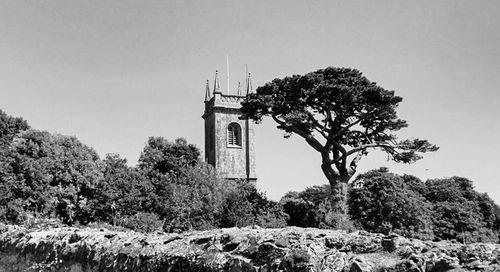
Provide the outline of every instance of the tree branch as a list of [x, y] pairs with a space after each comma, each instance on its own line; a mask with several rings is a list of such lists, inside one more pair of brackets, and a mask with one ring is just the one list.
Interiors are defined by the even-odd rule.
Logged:
[[324, 126], [319, 123], [316, 119], [312, 113], [306, 110], [306, 114], [308, 115], [310, 120], [313, 122], [314, 128], [317, 132], [318, 132], [326, 139], [328, 139], [328, 137], [326, 133], [323, 131], [327, 131], [328, 133], [328, 129]]
[[350, 167], [349, 175], [353, 176], [356, 172], [357, 166], [357, 164], [362, 157], [363, 156], [367, 154], [367, 152], [365, 151], [357, 154], [355, 158], [351, 161], [350, 166]]
[[367, 149], [368, 148], [375, 148], [380, 147], [386, 149], [390, 149], [394, 150], [395, 148], [395, 147], [387, 143], [371, 143], [369, 144], [362, 145], [360, 146], [352, 149], [347, 152], [347, 156], [354, 154], [354, 153], [362, 151]]
[[273, 120], [279, 124], [282, 127], [293, 132], [294, 132], [305, 139], [307, 143], [317, 151], [322, 153], [324, 149], [320, 142], [309, 133], [305, 133], [305, 132], [298, 129], [296, 127], [287, 125], [285, 121], [279, 119], [275, 114], [272, 115]]
[[337, 168], [340, 171], [344, 171], [342, 170], [346, 169], [347, 159], [348, 154], [344, 147], [341, 145], [336, 141], [331, 138], [330, 137], [327, 143], [329, 147], [330, 150], [333, 146], [334, 147], [336, 151], [340, 152], [342, 155], [339, 156], [339, 153], [337, 159], [334, 160], [330, 163], [332, 164], [336, 163], [335, 164]]
[[348, 125], [342, 128], [336, 133], [334, 137], [336, 137], [344, 133], [352, 127], [357, 124], [358, 124], [364, 120], [369, 116], [377, 112], [374, 110], [370, 112], [358, 117], [356, 116], [358, 118], [355, 122], [351, 123]]

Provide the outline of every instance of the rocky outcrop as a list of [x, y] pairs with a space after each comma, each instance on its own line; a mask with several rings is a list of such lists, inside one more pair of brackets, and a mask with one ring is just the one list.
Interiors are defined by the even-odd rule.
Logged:
[[57, 228], [45, 230], [29, 230], [19, 227], [9, 226], [3, 228], [0, 238], [0, 271], [69, 271], [73, 272], [108, 271], [319, 271], [323, 272], [330, 271], [363, 272], [370, 271], [426, 271], [500, 271], [500, 244], [475, 244], [465, 245], [448, 242], [431, 242], [404, 238], [396, 235], [386, 235], [369, 233], [361, 231], [350, 233], [332, 230], [307, 229], [291, 227], [282, 229], [236, 228], [200, 231], [178, 234], [144, 234], [132, 232], [119, 232], [102, 229]]

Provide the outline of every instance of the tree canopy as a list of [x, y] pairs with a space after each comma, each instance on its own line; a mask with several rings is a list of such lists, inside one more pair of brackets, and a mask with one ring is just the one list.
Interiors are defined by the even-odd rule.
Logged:
[[269, 116], [278, 124], [278, 128], [285, 132], [285, 137], [295, 134], [303, 138], [315, 150], [321, 154], [321, 169], [329, 181], [334, 195], [338, 195], [340, 203], [345, 203], [346, 189], [345, 185], [355, 173], [358, 161], [372, 149], [379, 149], [388, 154], [389, 158], [397, 162], [410, 163], [422, 158], [421, 153], [436, 151], [439, 147], [421, 139], [399, 139], [394, 133], [407, 126], [406, 121], [398, 118], [396, 110], [402, 98], [395, 95], [394, 91], [387, 90], [370, 81], [357, 69], [328, 67], [303, 75], [297, 75], [274, 80], [258, 88], [255, 93], [251, 93], [242, 105], [242, 118], [248, 118], [260, 122], [264, 116]]
[[[431, 239], [434, 237], [432, 231], [431, 213], [432, 205], [426, 201], [425, 197], [411, 189], [416, 188], [411, 184], [407, 184], [404, 177], [388, 172], [387, 168], [381, 168], [357, 176], [353, 184], [353, 188], [350, 192], [349, 204], [351, 217], [358, 222], [366, 230], [385, 233], [394, 232], [410, 237], [417, 237], [423, 239]], [[411, 180], [417, 182], [425, 186], [424, 183], [419, 180]], [[405, 176], [408, 181], [409, 176]]]
[[446, 239], [453, 239], [465, 242], [497, 242], [500, 229], [498, 207], [488, 195], [479, 193], [474, 190], [473, 182], [463, 177], [456, 177], [427, 180], [425, 183], [413, 176], [390, 173], [384, 167], [357, 176], [350, 191], [349, 205], [352, 218], [366, 230], [377, 232], [394, 232], [410, 237], [439, 240]]
[[92, 212], [88, 202], [92, 195], [96, 185], [101, 181], [103, 166], [96, 152], [91, 148], [83, 144], [75, 137], [53, 134], [43, 131], [29, 130], [24, 132], [14, 139], [5, 155], [0, 157], [0, 164], [4, 168], [0, 173], [0, 191], [7, 193], [0, 195], [0, 201], [5, 207], [4, 215], [10, 220], [15, 221], [22, 211], [28, 211], [45, 216], [57, 216], [67, 223], [78, 221], [84, 222], [90, 219]]
[[429, 202], [433, 203], [434, 208], [433, 217], [435, 234], [442, 239], [457, 239], [468, 242], [475, 241], [494, 241], [496, 242], [500, 228], [499, 216], [496, 212], [499, 208], [486, 193], [481, 194], [474, 190], [473, 182], [466, 178], [456, 177], [426, 180], [425, 184], [427, 189], [425, 196]]
[[5, 146], [9, 144], [17, 134], [30, 128], [26, 121], [21, 118], [17, 117], [13, 117], [8, 115], [0, 109], [0, 148], [5, 149]]
[[179, 173], [183, 168], [196, 165], [199, 161], [200, 151], [194, 144], [188, 144], [186, 140], [182, 138], [179, 138], [172, 142], [162, 137], [150, 137], [147, 142], [140, 156], [138, 168], [146, 172], [148, 176], [153, 177], [153, 176], [171, 173]]

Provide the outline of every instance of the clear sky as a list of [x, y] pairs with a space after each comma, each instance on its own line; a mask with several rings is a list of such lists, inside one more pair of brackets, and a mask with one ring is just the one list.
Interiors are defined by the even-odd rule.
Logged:
[[[192, 1], [9, 1], [0, 1], [0, 108], [11, 115], [23, 117], [35, 128], [76, 136], [83, 142], [95, 148], [102, 157], [107, 153], [119, 153], [135, 165], [148, 136], [163, 136], [169, 139], [183, 137], [203, 150], [203, 99], [206, 78], [213, 82], [215, 68], [225, 74], [226, 54], [230, 56], [230, 91], [234, 94], [238, 81], [244, 81], [245, 64], [249, 65], [255, 87], [278, 77], [305, 73], [329, 66], [352, 67], [360, 70], [371, 80], [403, 97], [398, 114], [410, 124], [400, 135], [426, 138], [442, 147], [439, 151], [412, 165], [398, 165], [388, 162], [383, 154], [373, 153], [359, 163], [360, 173], [384, 165], [394, 172], [414, 174], [422, 179], [447, 177], [455, 175], [467, 177], [473, 180], [478, 191], [487, 193], [500, 204], [500, 186], [497, 181], [500, 162], [499, 84], [500, 77], [500, 1]], [[297, 136], [285, 140], [270, 119], [256, 128], [256, 140], [258, 187], [277, 200], [287, 191], [326, 183], [319, 166], [321, 157]], [[222, 80], [222, 90], [227, 91], [226, 81]]]

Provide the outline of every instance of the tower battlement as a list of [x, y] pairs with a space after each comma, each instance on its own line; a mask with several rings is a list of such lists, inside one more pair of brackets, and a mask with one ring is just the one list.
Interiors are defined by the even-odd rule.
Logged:
[[203, 117], [211, 113], [215, 109], [220, 110], [233, 111], [240, 112], [241, 104], [244, 100], [246, 96], [230, 95], [225, 95], [219, 92], [215, 92], [209, 101], [205, 101], [205, 111]]

